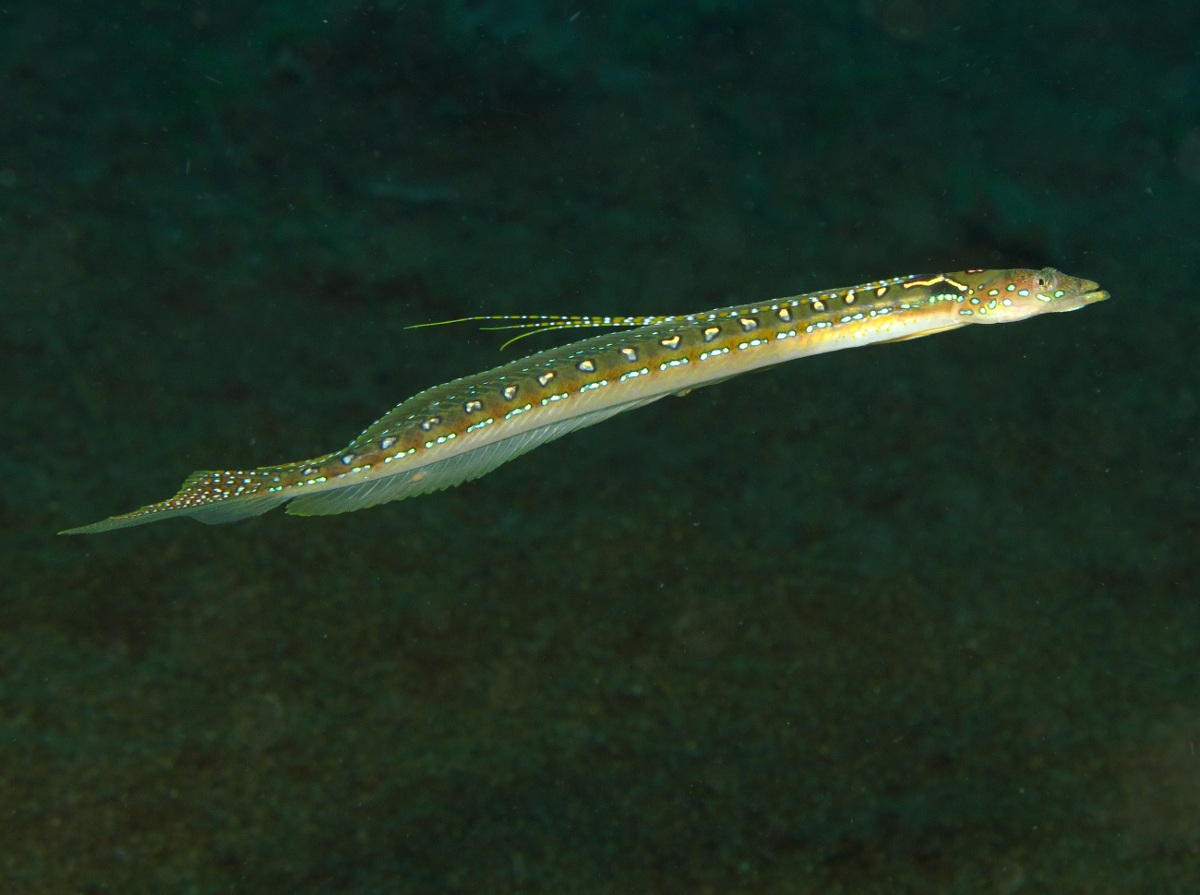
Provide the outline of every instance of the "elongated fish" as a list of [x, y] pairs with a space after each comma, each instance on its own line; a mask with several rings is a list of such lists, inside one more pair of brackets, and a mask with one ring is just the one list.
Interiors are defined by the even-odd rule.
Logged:
[[978, 323], [1004, 323], [1052, 312], [1072, 311], [1110, 297], [1098, 284], [1049, 269], [972, 270], [886, 279], [851, 287], [684, 315], [642, 318], [559, 318], [547, 328], [642, 323], [634, 328], [588, 338], [427, 389], [392, 409], [339, 451], [314, 458], [248, 470], [196, 471], [173, 497], [103, 521], [67, 530], [64, 534], [97, 533], [184, 515], [211, 524], [252, 517], [288, 502], [287, 512], [299, 515], [335, 514], [448, 488], [476, 478], [548, 441], [667, 396], [799, 357], [870, 344], [901, 341]]

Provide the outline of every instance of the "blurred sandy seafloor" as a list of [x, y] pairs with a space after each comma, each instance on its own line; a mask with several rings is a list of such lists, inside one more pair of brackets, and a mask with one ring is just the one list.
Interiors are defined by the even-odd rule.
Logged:
[[[1195, 296], [1200, 236], [1200, 8], [1188, 3], [871, 0], [867, 2], [515, 3], [144, 2], [112, 8], [68, 0], [0, 8], [0, 265], [5, 273], [0, 359], [6, 488], [0, 493], [0, 879], [6, 892], [1187, 893], [1200, 888], [1200, 816]], [[408, 394], [519, 355], [471, 327], [405, 332], [404, 325], [477, 313], [656, 313], [690, 311], [918, 271], [1048, 265], [1101, 281], [1114, 300], [1076, 314], [806, 360], [658, 404], [571, 436], [453, 491], [340, 517], [301, 520], [278, 513], [226, 528], [172, 522], [95, 538], [56, 538], [53, 532], [167, 496], [191, 469], [269, 464], [331, 451]]]

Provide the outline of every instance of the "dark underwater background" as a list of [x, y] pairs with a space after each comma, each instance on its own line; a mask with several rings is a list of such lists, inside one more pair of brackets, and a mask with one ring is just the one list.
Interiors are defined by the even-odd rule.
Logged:
[[[5, 432], [0, 503], [0, 889], [6, 893], [1192, 893], [1200, 891], [1200, 469], [1195, 438], [1200, 414], [1200, 6], [1192, 2], [891, 0], [628, 2], [58, 2], [0, 7], [0, 426]], [[801, 360], [636, 411], [553, 443], [452, 491], [342, 516], [301, 520], [279, 512], [227, 527], [175, 521], [88, 538], [54, 533], [168, 496], [192, 469], [258, 466], [331, 452], [409, 394], [567, 340], [550, 333], [501, 351], [502, 336], [467, 326], [405, 331], [409, 324], [479, 313], [674, 313], [923, 272], [1047, 264], [1100, 282], [1114, 298], [1077, 313]]]

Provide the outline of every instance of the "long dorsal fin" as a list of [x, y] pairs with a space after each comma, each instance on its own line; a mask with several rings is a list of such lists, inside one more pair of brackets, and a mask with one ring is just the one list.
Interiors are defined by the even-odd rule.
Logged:
[[633, 328], [661, 323], [672, 319], [664, 315], [631, 316], [571, 315], [545, 314], [503, 314], [499, 315], [475, 315], [445, 320], [409, 325], [406, 330], [471, 322], [491, 323], [505, 320], [503, 324], [480, 327], [485, 331], [527, 330], [503, 343], [502, 350], [522, 338], [544, 332], [593, 328]]

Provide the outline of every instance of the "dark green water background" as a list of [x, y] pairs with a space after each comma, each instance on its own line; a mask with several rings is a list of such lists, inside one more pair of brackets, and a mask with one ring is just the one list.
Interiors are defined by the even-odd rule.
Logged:
[[[704, 2], [82, 2], [0, 4], [0, 472], [0, 888], [6, 893], [1174, 893], [1200, 892], [1199, 460], [1200, 8], [1193, 2], [899, 0]], [[1102, 282], [1114, 299], [1077, 313], [800, 361], [652, 406], [559, 441], [457, 490], [335, 518], [297, 519], [278, 513], [226, 528], [174, 522], [87, 539], [53, 533], [167, 496], [192, 469], [270, 464], [331, 451], [410, 393], [520, 355], [472, 327], [406, 331], [404, 325], [480, 312], [680, 313], [911, 272], [1049, 264]]]

